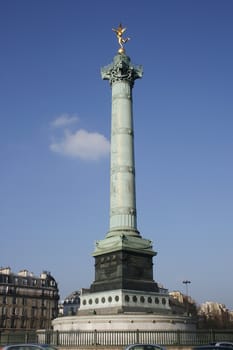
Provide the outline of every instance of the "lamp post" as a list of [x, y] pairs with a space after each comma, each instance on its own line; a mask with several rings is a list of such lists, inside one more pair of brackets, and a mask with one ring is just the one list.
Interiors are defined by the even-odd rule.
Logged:
[[191, 281], [187, 280], [185, 280], [181, 283], [185, 284], [186, 288], [186, 299], [187, 297], [186, 302], [186, 311], [188, 317], [188, 310], [189, 312], [188, 308], [189, 310], [188, 295], [188, 285], [191, 284]]

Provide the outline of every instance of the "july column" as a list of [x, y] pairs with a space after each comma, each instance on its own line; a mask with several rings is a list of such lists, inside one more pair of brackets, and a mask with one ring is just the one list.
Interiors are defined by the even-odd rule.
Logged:
[[142, 66], [133, 66], [130, 61], [130, 58], [122, 52], [115, 56], [112, 64], [102, 69], [102, 79], [109, 79], [112, 89], [112, 109], [111, 132], [111, 163], [110, 186], [110, 228], [107, 237], [119, 235], [123, 233], [126, 235], [139, 235], [137, 228], [136, 200], [135, 183], [134, 139], [133, 117], [132, 104], [132, 90], [135, 80], [142, 76]]

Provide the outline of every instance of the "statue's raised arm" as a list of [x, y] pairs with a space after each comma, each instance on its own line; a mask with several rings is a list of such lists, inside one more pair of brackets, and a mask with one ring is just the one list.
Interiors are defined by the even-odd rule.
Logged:
[[116, 34], [120, 48], [118, 51], [120, 53], [124, 53], [125, 51], [123, 45], [124, 44], [131, 39], [129, 37], [123, 38], [123, 34], [126, 30], [126, 28], [123, 28], [121, 24], [120, 24], [117, 29], [112, 28], [112, 29]]

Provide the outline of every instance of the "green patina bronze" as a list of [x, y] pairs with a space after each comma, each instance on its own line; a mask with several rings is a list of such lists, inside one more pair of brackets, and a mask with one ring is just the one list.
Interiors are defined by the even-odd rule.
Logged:
[[137, 229], [136, 197], [135, 188], [135, 172], [134, 149], [134, 134], [132, 104], [132, 90], [135, 80], [142, 77], [143, 71], [142, 66], [136, 66], [132, 65], [129, 57], [124, 52], [117, 54], [114, 58], [113, 63], [101, 69], [102, 79], [109, 80], [112, 90], [112, 106], [111, 141], [111, 155], [110, 198], [110, 226], [109, 231], [104, 240], [97, 241], [94, 256], [101, 254], [123, 249], [140, 252], [142, 251], [155, 256], [155, 254], [152, 248], [152, 242], [141, 237]]

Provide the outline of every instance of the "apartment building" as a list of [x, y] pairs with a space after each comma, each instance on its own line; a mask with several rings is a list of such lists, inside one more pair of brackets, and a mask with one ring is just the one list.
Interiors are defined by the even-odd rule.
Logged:
[[42, 272], [39, 277], [35, 275], [27, 270], [21, 270], [18, 274], [12, 273], [11, 268], [7, 267], [8, 268], [0, 268], [0, 329], [25, 329], [23, 330], [47, 329], [51, 329], [51, 321], [58, 316], [58, 309], [59, 293], [57, 283], [48, 270]]

